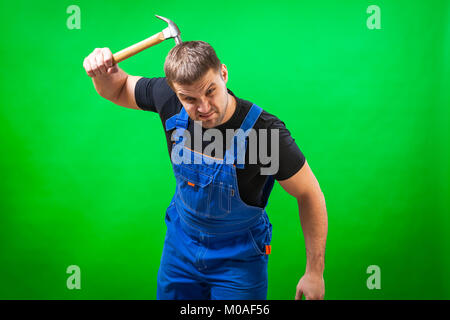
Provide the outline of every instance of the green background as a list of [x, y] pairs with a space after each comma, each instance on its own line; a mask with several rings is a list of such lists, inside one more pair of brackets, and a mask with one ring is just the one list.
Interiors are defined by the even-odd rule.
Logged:
[[[0, 172], [0, 299], [155, 299], [156, 279], [165, 232], [164, 213], [174, 191], [174, 182], [161, 123], [157, 114], [119, 107], [97, 95], [82, 66], [83, 59], [96, 47], [107, 47], [116, 52], [161, 30], [166, 25], [153, 14], [165, 16], [176, 22], [182, 32], [182, 40], [201, 40], [210, 42], [229, 71], [229, 87], [237, 96], [258, 104], [284, 121], [307, 159], [320, 184], [326, 198], [329, 221], [325, 275], [327, 299], [450, 299], [449, 172], [450, 40], [450, 1], [228, 1], [224, 2], [152, 1], [18, 1], [0, 2], [1, 45]], [[269, 268], [268, 299], [294, 299], [297, 282], [305, 269], [305, 252], [296, 201], [276, 183], [267, 209], [274, 229]], [[130, 74], [150, 77], [163, 75], [163, 62], [174, 41], [169, 40], [122, 63], [121, 67]], [[373, 3], [381, 8], [381, 30], [368, 30], [366, 8]], [[81, 290], [68, 290], [66, 267], [77, 264], [81, 269]], [[69, 30], [66, 25], [68, 5], [77, 4], [81, 10], [81, 29]], [[366, 285], [369, 265], [379, 265], [381, 272], [381, 290], [369, 290]]]

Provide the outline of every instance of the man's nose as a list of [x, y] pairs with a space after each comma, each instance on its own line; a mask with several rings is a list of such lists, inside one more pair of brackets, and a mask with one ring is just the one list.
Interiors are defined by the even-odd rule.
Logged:
[[209, 113], [211, 109], [211, 107], [207, 99], [202, 99], [200, 102], [200, 103], [197, 110], [198, 110], [198, 112], [205, 114]]

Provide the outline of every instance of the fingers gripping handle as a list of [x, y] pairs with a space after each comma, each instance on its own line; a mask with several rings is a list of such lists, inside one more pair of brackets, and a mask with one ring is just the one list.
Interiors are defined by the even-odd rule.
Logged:
[[144, 50], [150, 47], [160, 43], [165, 40], [165, 38], [162, 32], [160, 32], [144, 40], [133, 45], [118, 52], [113, 55], [114, 64], [118, 63]]

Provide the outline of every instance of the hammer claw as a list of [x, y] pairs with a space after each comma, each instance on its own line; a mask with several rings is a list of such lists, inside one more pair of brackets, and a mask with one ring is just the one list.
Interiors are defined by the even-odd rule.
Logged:
[[174, 22], [162, 16], [154, 15], [158, 18], [168, 23], [168, 27], [167, 27], [162, 31], [140, 42], [118, 52], [113, 55], [114, 63], [118, 63], [142, 51], [163, 41], [170, 38], [174, 38], [177, 45], [181, 43], [180, 32], [178, 28]]

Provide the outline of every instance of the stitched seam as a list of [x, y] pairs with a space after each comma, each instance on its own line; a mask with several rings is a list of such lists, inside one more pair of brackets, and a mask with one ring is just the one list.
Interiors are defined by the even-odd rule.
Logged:
[[251, 225], [248, 227], [242, 229], [229, 232], [224, 232], [220, 233], [216, 232], [217, 233], [205, 231], [200, 229], [193, 225], [188, 221], [185, 218], [183, 214], [179, 213], [178, 209], [179, 216], [184, 222], [186, 224], [190, 227], [198, 231], [202, 232], [206, 234], [213, 235], [222, 235], [238, 233], [243, 232], [249, 228], [253, 227], [258, 221], [259, 220], [255, 220], [255, 222]]
[[185, 148], [189, 150], [190, 150], [190, 151], [205, 157], [211, 158], [216, 160], [220, 160], [222, 161], [225, 159], [222, 159], [210, 156], [207, 155], [194, 150], [189, 148], [185, 146], [182, 146]]
[[249, 228], [248, 232], [252, 242], [253, 246], [257, 253], [261, 255], [266, 254], [262, 252], [257, 245], [252, 233], [250, 229]]

